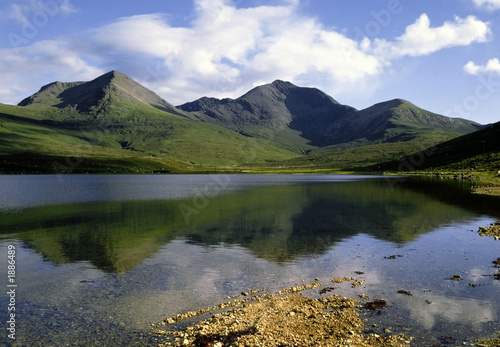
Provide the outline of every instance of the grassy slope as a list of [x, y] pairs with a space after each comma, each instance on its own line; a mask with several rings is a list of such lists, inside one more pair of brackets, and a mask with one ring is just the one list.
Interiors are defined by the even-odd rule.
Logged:
[[[348, 150], [343, 156], [350, 165], [368, 164], [388, 160], [396, 156], [406, 155], [418, 148], [428, 147], [440, 142], [478, 130], [474, 126], [461, 121], [451, 119], [422, 109], [408, 102], [406, 102], [385, 110], [372, 107], [352, 116], [353, 119], [346, 122], [345, 127], [342, 131], [323, 129], [327, 132], [332, 132], [331, 137], [341, 142], [341, 144], [316, 147], [309, 144], [307, 140], [302, 137], [300, 131], [291, 129], [282, 124], [281, 129], [276, 129], [277, 122], [270, 124], [251, 125], [239, 124], [246, 134], [258, 137], [264, 137], [280, 146], [299, 154], [305, 151], [315, 154]], [[390, 142], [391, 146], [378, 146], [372, 151], [372, 146], [381, 144]], [[364, 136], [356, 140], [351, 140], [358, 135]], [[357, 147], [364, 147], [360, 150], [350, 150]], [[401, 142], [414, 141], [407, 145]], [[397, 143], [396, 147], [392, 146]]]
[[437, 175], [441, 177], [452, 176], [473, 180], [476, 186], [494, 186], [495, 188], [500, 186], [500, 122], [499, 122], [475, 132], [454, 138], [434, 146], [420, 149], [410, 154], [391, 161], [382, 162], [366, 168], [369, 172], [378, 171], [392, 172], [397, 174], [432, 175]]
[[[500, 122], [489, 126], [476, 132], [461, 136], [439, 144], [430, 148], [426, 148], [422, 153], [418, 153], [393, 161], [380, 164], [379, 167], [385, 170], [403, 170], [407, 171], [429, 169], [433, 168], [455, 170], [491, 170], [499, 168], [500, 141], [498, 140], [500, 135]], [[424, 157], [417, 161], [417, 156]], [[401, 165], [401, 163], [409, 163], [410, 165]]]
[[[94, 112], [83, 114], [70, 107], [63, 109], [45, 106], [40, 104], [23, 107], [0, 105], [0, 172], [53, 172], [55, 162], [56, 172], [178, 172], [194, 172], [218, 169], [241, 170], [241, 165], [245, 165], [246, 169], [271, 172], [289, 170], [322, 170], [357, 169], [409, 155], [455, 137], [472, 129], [444, 130], [415, 122], [410, 105], [402, 105], [398, 107], [391, 122], [399, 127], [390, 127], [386, 130], [385, 139], [390, 142], [378, 143], [364, 139], [349, 143], [321, 148], [314, 147], [296, 141], [297, 137], [285, 128], [278, 132], [255, 130], [251, 137], [208, 123], [191, 120], [164, 112], [148, 106], [125, 100], [110, 100]], [[298, 155], [304, 149], [312, 150], [309, 155]], [[398, 143], [393, 139], [407, 140]], [[290, 143], [295, 144], [297, 148], [292, 148]]]
[[283, 161], [277, 161], [274, 163], [268, 163], [270, 167], [295, 168], [337, 169], [358, 170], [365, 167], [396, 158], [400, 158], [415, 152], [427, 149], [437, 143], [445, 141], [458, 136], [456, 132], [436, 129], [431, 131], [424, 131], [412, 130], [413, 134], [413, 139], [403, 142], [391, 142], [371, 144], [367, 141], [364, 145], [362, 141], [334, 146], [313, 151], [310, 155], [302, 156]]
[[[122, 100], [118, 103], [111, 102], [103, 106], [102, 110], [93, 114], [81, 114], [70, 108], [61, 109], [39, 106], [29, 106], [23, 107], [0, 105], [0, 155], [4, 161], [2, 167], [6, 172], [18, 161], [30, 162], [37, 161], [38, 171], [42, 172], [51, 166], [50, 162], [60, 157], [58, 162], [68, 162], [67, 157], [77, 157], [81, 163], [74, 165], [72, 172], [102, 170], [106, 171], [106, 162], [115, 169], [123, 166], [141, 171], [158, 170], [167, 166], [166, 170], [181, 171], [197, 167], [216, 166], [233, 166], [251, 162], [263, 162], [277, 158], [284, 159], [294, 157], [293, 153], [279, 148], [264, 140], [249, 138], [230, 130], [166, 113], [148, 106]], [[27, 157], [19, 155], [26, 152], [33, 153]], [[48, 164], [47, 157], [36, 156], [42, 154], [50, 156]], [[128, 171], [123, 169], [118, 172]]]
[[319, 148], [313, 148], [309, 155], [293, 158], [289, 160], [272, 163], [273, 168], [279, 168], [286, 170], [290, 168], [299, 169], [342, 169], [355, 170], [389, 160], [406, 156], [418, 151], [424, 150], [437, 144], [476, 130], [474, 126], [463, 123], [423, 110], [410, 103], [404, 103], [377, 117], [379, 123], [375, 122], [371, 126], [379, 126], [383, 133], [379, 138], [371, 139], [363, 138], [355, 141]]

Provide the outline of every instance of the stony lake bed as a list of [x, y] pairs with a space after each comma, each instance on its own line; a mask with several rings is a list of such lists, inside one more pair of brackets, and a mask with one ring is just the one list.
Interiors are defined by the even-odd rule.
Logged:
[[[16, 247], [16, 340], [2, 336], [2, 343], [34, 346], [85, 345], [106, 346], [112, 344], [147, 346], [163, 344], [250, 345], [256, 336], [268, 336], [289, 346], [300, 340], [303, 345], [320, 341], [325, 345], [337, 345], [331, 339], [335, 330], [345, 344], [437, 346], [442, 345], [476, 345], [478, 339], [496, 338], [500, 323], [499, 240], [484, 231], [496, 230], [500, 217], [497, 197], [476, 196], [461, 182], [362, 176], [310, 175], [254, 175], [48, 176], [0, 176], [0, 187], [4, 193], [0, 202], [1, 248]], [[214, 308], [181, 320], [179, 315], [207, 309]], [[261, 317], [267, 309], [277, 315], [268, 321]], [[7, 308], [9, 298], [2, 295], [0, 305]], [[284, 331], [270, 336], [269, 331], [282, 326]], [[333, 325], [335, 316], [342, 322], [353, 325]], [[312, 333], [298, 326], [307, 321]], [[2, 268], [7, 270], [7, 260], [2, 258]]]

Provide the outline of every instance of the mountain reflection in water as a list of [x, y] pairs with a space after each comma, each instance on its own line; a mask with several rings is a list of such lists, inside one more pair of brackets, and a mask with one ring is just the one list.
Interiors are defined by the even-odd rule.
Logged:
[[[464, 342], [497, 331], [500, 310], [495, 300], [500, 292], [500, 282], [493, 277], [495, 269], [490, 263], [500, 256], [495, 240], [477, 236], [477, 228], [499, 219], [498, 200], [470, 195], [463, 183], [431, 180], [336, 176], [202, 176], [66, 176], [60, 181], [43, 176], [21, 177], [0, 176], [0, 187], [8, 192], [0, 201], [1, 249], [10, 244], [18, 245], [19, 279], [23, 284], [23, 295], [18, 307], [24, 318], [19, 330], [19, 343], [36, 346], [64, 344], [97, 345], [122, 344], [150, 345], [159, 341], [148, 333], [150, 324], [176, 314], [217, 304], [242, 291], [265, 287], [274, 290], [317, 278], [328, 286], [331, 277], [355, 276], [365, 282], [361, 287], [338, 286], [332, 294], [354, 297], [361, 293], [387, 300], [388, 306], [382, 314], [369, 317], [378, 327], [417, 336], [416, 345], [431, 345], [439, 342], [438, 336], [451, 336]], [[6, 187], [18, 187], [29, 181], [21, 195], [31, 190], [34, 195], [24, 200]], [[455, 275], [462, 275], [463, 281], [448, 280]], [[412, 296], [397, 294], [400, 290], [411, 291]], [[0, 305], [6, 305], [5, 298], [0, 298]]]
[[[11, 214], [7, 213], [2, 216], [4, 227], [11, 232], [17, 232], [26, 245], [43, 255], [44, 259], [58, 264], [87, 261], [103, 271], [124, 273], [154, 254], [159, 248], [175, 239], [184, 239], [188, 242], [203, 245], [239, 245], [248, 249], [258, 257], [276, 262], [290, 262], [298, 256], [323, 253], [340, 241], [361, 233], [397, 243], [403, 243], [414, 240], [419, 235], [451, 221], [466, 221], [472, 214], [456, 206], [444, 204], [437, 200], [430, 199], [421, 193], [402, 189], [392, 189], [385, 180], [366, 180], [334, 184], [289, 185], [253, 188], [207, 198], [203, 208], [194, 210], [198, 197], [174, 200], [113, 201], [31, 207]], [[194, 213], [181, 213], [183, 208], [192, 208]]]

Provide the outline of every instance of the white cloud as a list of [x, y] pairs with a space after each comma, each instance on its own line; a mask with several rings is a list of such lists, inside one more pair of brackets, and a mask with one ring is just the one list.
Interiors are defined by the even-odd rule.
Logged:
[[464, 66], [464, 71], [469, 74], [474, 75], [476, 75], [488, 73], [495, 73], [500, 74], [500, 61], [498, 58], [494, 58], [489, 60], [488, 61], [484, 66], [476, 65], [474, 62], [470, 61]]
[[429, 17], [424, 13], [418, 18], [414, 24], [409, 25], [406, 29], [405, 34], [397, 38], [394, 43], [379, 42], [384, 48], [388, 50], [388, 57], [395, 58], [405, 56], [417, 56], [426, 55], [447, 48], [457, 46], [467, 46], [476, 42], [486, 42], [491, 35], [491, 31], [489, 23], [478, 20], [475, 16], [468, 16], [466, 19], [455, 17], [453, 22], [445, 22], [442, 26], [431, 28]]
[[0, 50], [0, 72], [1, 70], [0, 81], [0, 99], [4, 103], [16, 104], [23, 98], [37, 91], [44, 84], [57, 80], [62, 81], [89, 80], [95, 78], [106, 71], [88, 64], [81, 56], [81, 52], [70, 44], [68, 41], [61, 41], [51, 40], [49, 41], [40, 41], [30, 46], [13, 49], [4, 49]]
[[[177, 104], [204, 96], [237, 97], [257, 84], [268, 83], [276, 79], [284, 79], [303, 86], [315, 86], [335, 96], [339, 93], [368, 93], [379, 86], [376, 79], [395, 59], [407, 56], [419, 56], [429, 54], [445, 48], [486, 41], [490, 33], [489, 24], [471, 16], [464, 19], [457, 18], [438, 27], [431, 27], [429, 18], [425, 13], [414, 23], [408, 26], [404, 34], [391, 41], [365, 38], [360, 41], [351, 39], [335, 29], [326, 27], [315, 18], [305, 16], [298, 11], [299, 0], [283, 0], [281, 5], [237, 8], [232, 0], [195, 0], [194, 20], [185, 27], [173, 27], [168, 22], [168, 17], [161, 14], [140, 15], [122, 18], [110, 24], [70, 37], [62, 37], [56, 40], [35, 43], [30, 46], [0, 52], [0, 84], [11, 88], [0, 90], [0, 102], [16, 102], [38, 89], [43, 78], [45, 84], [55, 79], [68, 81], [94, 78], [109, 70], [116, 69], [128, 74], [172, 103]], [[69, 0], [46, 0], [57, 2], [61, 10], [73, 11]], [[19, 0], [23, 5], [34, 4], [34, 0]]]
[[[353, 82], [380, 73], [384, 64], [372, 54], [365, 52], [358, 43], [333, 30], [325, 28], [314, 19], [301, 16], [296, 12], [297, 1], [287, 1], [281, 6], [264, 6], [238, 9], [228, 0], [207, 1], [197, 0], [196, 5], [196, 18], [190, 27], [182, 28], [171, 27], [161, 15], [146, 15], [123, 18], [117, 22], [95, 30], [92, 39], [100, 45], [98, 51], [119, 51], [125, 54], [145, 54], [152, 58], [162, 59], [166, 72], [156, 86], [167, 100], [180, 103], [179, 91], [184, 85], [187, 90], [180, 96], [186, 101], [190, 94], [199, 98], [198, 86], [213, 95], [235, 96], [240, 91], [248, 90], [257, 81], [271, 82], [274, 78], [313, 84], [312, 76], [324, 75], [323, 79], [334, 83]], [[150, 82], [151, 87], [155, 87], [154, 82]]]
[[500, 9], [500, 0], [472, 0], [475, 4], [475, 5], [479, 7], [483, 7], [489, 10], [495, 10]]

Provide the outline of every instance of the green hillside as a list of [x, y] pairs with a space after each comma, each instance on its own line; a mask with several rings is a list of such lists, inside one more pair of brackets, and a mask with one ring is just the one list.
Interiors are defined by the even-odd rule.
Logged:
[[426, 170], [432, 169], [441, 170], [464, 171], [493, 171], [496, 173], [500, 168], [500, 121], [475, 132], [458, 137], [452, 139], [434, 146], [429, 146], [409, 155], [390, 161], [375, 165], [370, 169], [378, 169], [390, 171], [403, 171]]
[[424, 110], [404, 100], [398, 99], [380, 103], [360, 111], [340, 103], [316, 88], [304, 88], [279, 80], [267, 85], [257, 87], [237, 99], [204, 98], [176, 107], [121, 72], [112, 71], [88, 82], [54, 82], [42, 87], [38, 92], [20, 102], [18, 106], [0, 105], [0, 173], [96, 173], [204, 172], [216, 170], [239, 171], [257, 166], [262, 169], [293, 168], [356, 169], [398, 158], [462, 135], [476, 131], [481, 126], [465, 120], [453, 119]]
[[[40, 105], [23, 107], [0, 105], [0, 155], [1, 171], [8, 172], [12, 169], [28, 172], [51, 172], [52, 162], [71, 167], [71, 172], [106, 172], [109, 165], [110, 172], [143, 171], [162, 170], [175, 172], [189, 170], [197, 170], [214, 166], [235, 166], [250, 162], [262, 162], [279, 158], [285, 159], [293, 157], [292, 153], [255, 138], [249, 138], [230, 130], [215, 125], [203, 123], [178, 116], [147, 106], [124, 100], [117, 102], [111, 101], [95, 114], [80, 113], [70, 107], [62, 109]], [[24, 153], [31, 153], [26, 161]]]
[[351, 138], [359, 137], [355, 140], [329, 146], [313, 148], [307, 155], [269, 164], [275, 168], [314, 169], [330, 169], [359, 170], [383, 162], [398, 158], [398, 159], [468, 133], [474, 133], [480, 125], [460, 120], [456, 120], [426, 111], [406, 101], [400, 100], [394, 100], [389, 102], [378, 104], [359, 113], [365, 113], [358, 122], [351, 125], [345, 125]]

